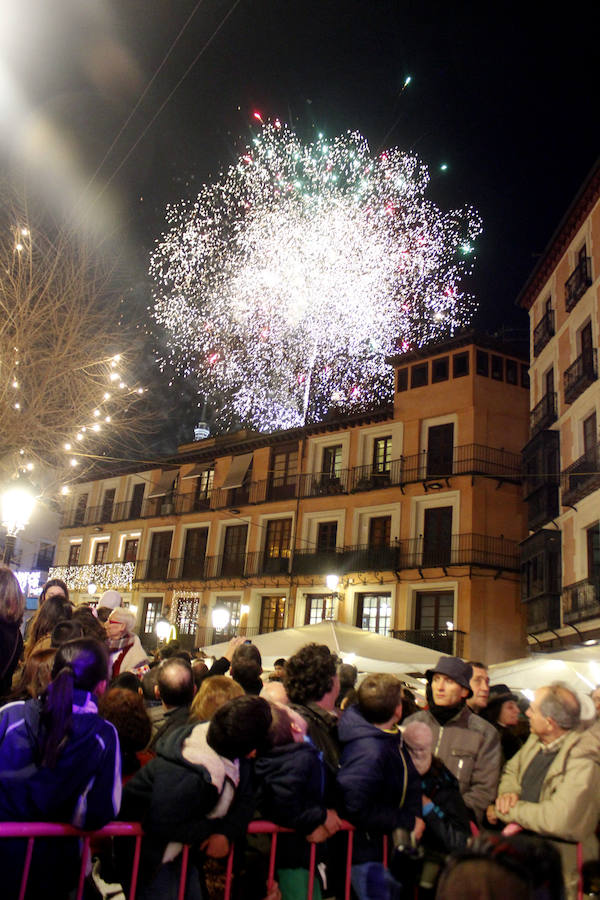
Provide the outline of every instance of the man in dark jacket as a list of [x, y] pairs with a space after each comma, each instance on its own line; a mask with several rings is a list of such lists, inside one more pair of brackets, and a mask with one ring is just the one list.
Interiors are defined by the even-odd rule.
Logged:
[[178, 657], [171, 657], [161, 662], [158, 668], [156, 685], [154, 689], [156, 698], [160, 700], [163, 708], [163, 717], [162, 722], [153, 736], [149, 747], [154, 750], [158, 742], [173, 730], [187, 723], [189, 716], [190, 708], [195, 692], [195, 685], [191, 665], [183, 659]]
[[[352, 875], [353, 887], [360, 900], [373, 900], [381, 895], [382, 883], [386, 878], [382, 865], [384, 844], [396, 829], [403, 829], [419, 836], [423, 829], [420, 779], [409, 755], [403, 748], [401, 735], [397, 727], [402, 714], [402, 684], [394, 675], [376, 674], [364, 679], [358, 691], [358, 705], [350, 708], [343, 714], [339, 726], [339, 735], [343, 748], [337, 781], [341, 802], [340, 810], [357, 828], [354, 844]], [[391, 892], [394, 886], [389, 884], [386, 891]]]
[[292, 707], [297, 710], [307, 723], [308, 735], [312, 742], [322, 754], [327, 769], [326, 802], [329, 803], [333, 797], [335, 777], [338, 769], [340, 749], [337, 731], [337, 719], [334, 713], [335, 703], [339, 690], [339, 680], [336, 667], [337, 661], [327, 646], [313, 643], [304, 646], [287, 661], [284, 679], [284, 684]]

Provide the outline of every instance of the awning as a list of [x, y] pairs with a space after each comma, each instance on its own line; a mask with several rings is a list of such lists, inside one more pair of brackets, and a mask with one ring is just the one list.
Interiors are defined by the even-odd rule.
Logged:
[[181, 476], [182, 480], [199, 477], [211, 467], [199, 464], [195, 464], [189, 472]]
[[250, 453], [238, 456], [233, 458], [232, 462], [227, 475], [221, 486], [224, 489], [233, 488], [242, 486], [243, 483], [254, 454]]
[[148, 499], [151, 499], [166, 495], [168, 493], [172, 490], [173, 484], [178, 471], [175, 470], [163, 470], [158, 485], [148, 495]]

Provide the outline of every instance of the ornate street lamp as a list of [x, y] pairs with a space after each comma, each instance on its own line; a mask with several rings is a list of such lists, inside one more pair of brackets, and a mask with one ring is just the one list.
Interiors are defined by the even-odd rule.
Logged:
[[36, 497], [30, 482], [21, 475], [7, 487], [2, 496], [2, 525], [6, 528], [7, 534], [4, 555], [4, 564], [8, 566], [14, 551], [17, 534], [27, 526], [35, 505]]

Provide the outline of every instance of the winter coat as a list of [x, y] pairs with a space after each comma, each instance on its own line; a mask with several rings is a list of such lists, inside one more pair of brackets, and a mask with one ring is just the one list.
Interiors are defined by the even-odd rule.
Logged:
[[[72, 729], [54, 768], [40, 767], [37, 762], [42, 704], [40, 700], [20, 701], [6, 705], [0, 712], [0, 821], [53, 821], [67, 823], [90, 830], [98, 829], [117, 816], [121, 798], [121, 781], [119, 741], [115, 727], [98, 715], [95, 701], [91, 694], [75, 689]], [[61, 897], [76, 883], [79, 870], [79, 854], [78, 841], [69, 839], [49, 840], [37, 839], [35, 845], [28, 896]], [[25, 852], [25, 842], [21, 840], [3, 840], [0, 844], [0, 863], [3, 873], [2, 896], [18, 896], [18, 888]]]
[[260, 816], [281, 826], [295, 829], [301, 837], [294, 835], [280, 835], [277, 845], [277, 868], [290, 868], [307, 867], [309, 863], [309, 845], [305, 837], [325, 822], [327, 811], [324, 802], [325, 770], [321, 755], [310, 742], [288, 744], [272, 748], [268, 753], [257, 759], [255, 769], [258, 791], [256, 805]]
[[[148, 663], [148, 658], [139, 638], [136, 634], [128, 636], [127, 644], [129, 645], [127, 651], [121, 659], [120, 659], [122, 650], [112, 651], [110, 657], [110, 669], [112, 678], [125, 672], [130, 671], [134, 672], [141, 667]], [[120, 664], [115, 672], [115, 665], [120, 660]]]
[[426, 827], [421, 843], [426, 849], [445, 854], [464, 848], [471, 833], [469, 811], [462, 798], [457, 780], [441, 761], [434, 758], [428, 772], [421, 776], [421, 793], [431, 801], [431, 808], [423, 807], [423, 816]]
[[340, 752], [340, 746], [337, 728], [338, 722], [337, 718], [314, 702], [309, 701], [305, 704], [290, 704], [304, 718], [308, 727], [308, 736], [316, 748], [322, 753], [326, 771], [325, 799], [328, 806], [333, 804], [335, 793], [335, 780], [339, 766]]
[[19, 662], [23, 649], [23, 641], [20, 629], [20, 623], [11, 623], [0, 621], [0, 697], [3, 697], [10, 692], [14, 672]]
[[[544, 778], [538, 802], [518, 801], [507, 814], [497, 814], [506, 823], [513, 822], [543, 837], [558, 839], [557, 848], [561, 854], [568, 898], [577, 897], [577, 842], [582, 842], [584, 859], [597, 858], [599, 848], [594, 834], [600, 814], [600, 758], [595, 745], [584, 731], [570, 731], [566, 735]], [[520, 795], [523, 777], [527, 768], [540, 749], [539, 737], [532, 734], [518, 753], [506, 764], [498, 790], [499, 795], [513, 792]]]
[[418, 721], [423, 722], [431, 728], [433, 735], [433, 754], [441, 759], [450, 771], [458, 780], [463, 799], [466, 805], [475, 815], [477, 822], [481, 823], [488, 805], [495, 800], [500, 772], [501, 752], [499, 737], [494, 727], [480, 717], [473, 714], [465, 704], [458, 713], [442, 727], [430, 711], [424, 709], [406, 719], [405, 725]]
[[384, 731], [365, 720], [355, 706], [344, 711], [337, 730], [343, 747], [337, 780], [340, 802], [338, 808], [357, 828], [354, 844], [353, 863], [381, 861], [383, 857], [383, 838], [397, 828], [413, 829], [416, 817], [421, 815], [422, 801], [420, 778], [408, 753], [403, 749], [400, 731]]
[[[183, 726], [168, 733], [156, 748], [157, 756], [137, 772], [124, 788], [120, 819], [140, 821], [146, 833], [142, 846], [142, 861], [140, 872], [144, 883], [150, 882], [157, 872], [170, 844], [199, 844], [213, 833], [222, 833], [232, 840], [244, 833], [252, 813], [253, 801], [237, 804], [231, 803], [242, 780], [245, 788], [250, 784], [247, 768], [217, 755], [206, 743], [207, 722]], [[116, 850], [124, 886], [129, 882], [133, 848], [124, 840]], [[169, 855], [174, 859], [178, 852], [176, 847]]]

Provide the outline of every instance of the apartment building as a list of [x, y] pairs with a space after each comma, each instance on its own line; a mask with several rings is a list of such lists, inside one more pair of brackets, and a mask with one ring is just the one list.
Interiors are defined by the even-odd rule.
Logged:
[[531, 325], [531, 392], [530, 439], [524, 450], [525, 494], [528, 506], [528, 537], [523, 546], [523, 598], [527, 612], [528, 643], [543, 649], [600, 638], [600, 477], [598, 443], [598, 418], [600, 403], [597, 362], [600, 268], [600, 167], [596, 165], [561, 222], [517, 300], [529, 313]]
[[[520, 451], [527, 437], [528, 379], [526, 360], [498, 341], [470, 333], [428, 348], [394, 357], [395, 392], [393, 405], [274, 434], [240, 432], [188, 443], [159, 467], [122, 469], [112, 477], [77, 484], [64, 509], [55, 570], [85, 602], [115, 586], [137, 610], [140, 636], [151, 647], [156, 617], [167, 614], [186, 644], [203, 646], [233, 633], [254, 634], [333, 619], [444, 651], [495, 661], [520, 655], [526, 645], [519, 585], [519, 543], [526, 535], [526, 509], [522, 499]], [[215, 630], [212, 613], [216, 607], [229, 613], [228, 625]]]

